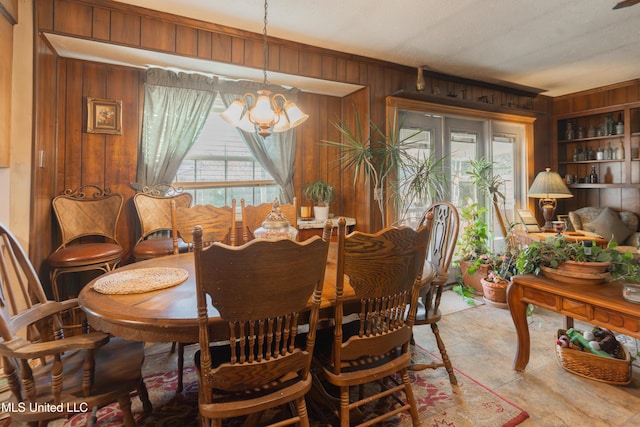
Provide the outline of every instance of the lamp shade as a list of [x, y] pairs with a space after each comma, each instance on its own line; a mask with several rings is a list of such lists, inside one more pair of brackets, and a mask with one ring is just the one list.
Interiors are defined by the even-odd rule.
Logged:
[[571, 198], [573, 195], [560, 176], [557, 172], [551, 172], [550, 168], [546, 168], [546, 171], [540, 172], [536, 177], [527, 194], [528, 197], [537, 198], [550, 199]]

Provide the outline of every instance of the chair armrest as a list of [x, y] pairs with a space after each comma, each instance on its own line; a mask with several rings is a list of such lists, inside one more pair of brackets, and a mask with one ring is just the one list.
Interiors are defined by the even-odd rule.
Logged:
[[0, 343], [0, 354], [9, 357], [14, 357], [22, 359], [39, 358], [56, 354], [72, 350], [82, 350], [95, 349], [100, 347], [108, 342], [110, 338], [108, 334], [101, 332], [93, 332], [88, 334], [78, 335], [63, 339], [36, 343], [32, 343], [21, 338], [2, 343]]

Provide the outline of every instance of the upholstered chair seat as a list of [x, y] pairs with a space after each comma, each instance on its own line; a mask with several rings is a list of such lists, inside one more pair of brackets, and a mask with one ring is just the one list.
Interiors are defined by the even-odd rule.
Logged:
[[79, 245], [71, 245], [61, 249], [54, 253], [49, 258], [49, 263], [51, 267], [61, 267], [84, 266], [94, 264], [99, 264], [110, 263], [121, 258], [123, 254], [123, 249], [120, 245], [112, 243], [86, 243]]

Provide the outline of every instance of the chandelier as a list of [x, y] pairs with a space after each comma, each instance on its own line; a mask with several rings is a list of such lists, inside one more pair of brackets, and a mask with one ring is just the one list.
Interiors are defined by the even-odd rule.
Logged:
[[258, 90], [256, 94], [248, 93], [236, 100], [221, 114], [222, 118], [232, 125], [248, 132], [257, 132], [265, 138], [273, 132], [282, 132], [295, 127], [304, 122], [309, 117], [293, 102], [288, 100], [280, 93], [273, 94], [268, 90], [267, 73], [268, 54], [267, 33], [267, 13], [268, 7], [267, 0], [265, 0], [264, 9], [263, 48], [264, 61], [263, 72], [265, 89]]

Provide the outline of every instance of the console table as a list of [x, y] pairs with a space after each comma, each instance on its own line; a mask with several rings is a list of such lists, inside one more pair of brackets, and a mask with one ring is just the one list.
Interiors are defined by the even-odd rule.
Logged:
[[523, 371], [528, 363], [530, 354], [530, 338], [526, 313], [528, 303], [565, 315], [564, 327], [569, 328], [573, 326], [573, 320], [576, 319], [619, 332], [640, 339], [640, 304], [636, 304], [625, 301], [622, 296], [623, 281], [619, 281], [601, 284], [566, 284], [541, 276], [528, 274], [515, 276], [507, 289], [507, 300], [511, 314], [517, 333], [517, 350], [513, 365], [514, 370]]
[[[538, 232], [528, 233], [523, 230], [513, 230], [513, 234], [516, 240], [521, 244], [527, 245], [530, 243], [538, 241], [543, 241], [547, 238], [556, 236], [558, 234], [554, 232]], [[580, 242], [584, 240], [590, 240], [600, 247], [607, 247], [608, 241], [600, 237], [597, 237], [579, 232], [572, 232], [568, 231], [564, 233], [564, 239], [568, 242]]]
[[[298, 240], [303, 241], [315, 235], [321, 236], [324, 226], [324, 221], [313, 219], [305, 220], [298, 218], [297, 221], [297, 227], [299, 231], [299, 235]], [[346, 230], [347, 234], [353, 231], [356, 222], [355, 218], [345, 217], [346, 223]], [[335, 216], [329, 219], [332, 221], [332, 227], [335, 229], [338, 225], [339, 216]], [[335, 236], [332, 236], [332, 240], [335, 240]], [[334, 229], [334, 235], [336, 232]]]

